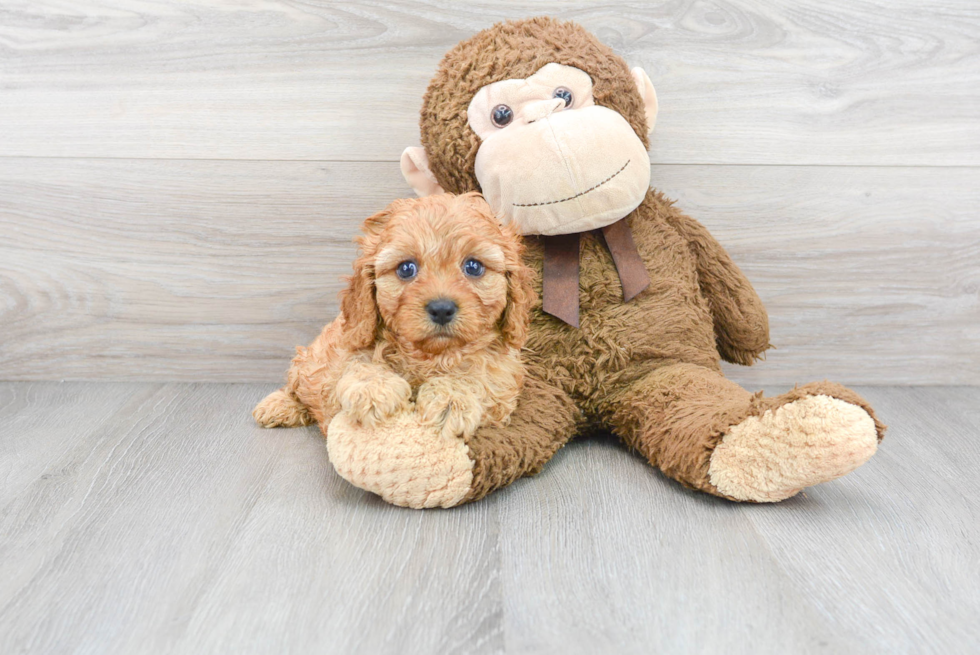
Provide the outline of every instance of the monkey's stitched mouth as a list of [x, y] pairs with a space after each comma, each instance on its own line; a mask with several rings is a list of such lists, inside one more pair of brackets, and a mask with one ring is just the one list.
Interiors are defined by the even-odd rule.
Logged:
[[542, 206], [556, 204], [572, 200], [581, 197], [602, 186], [617, 176], [627, 168], [631, 160], [627, 160], [627, 162], [617, 171], [605, 179], [586, 190], [571, 196], [561, 199], [545, 202], [521, 204], [517, 203], [512, 204], [515, 207], [527, 207]]

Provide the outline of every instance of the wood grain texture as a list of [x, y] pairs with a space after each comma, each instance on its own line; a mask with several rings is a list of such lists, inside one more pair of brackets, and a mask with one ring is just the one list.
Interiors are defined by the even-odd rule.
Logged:
[[396, 161], [403, 147], [418, 143], [417, 115], [423, 92], [441, 57], [452, 45], [499, 20], [546, 13], [580, 22], [634, 65], [645, 66], [659, 92], [661, 111], [652, 151], [656, 163], [698, 163], [920, 165], [980, 165], [980, 7], [972, 0], [782, 0], [775, 2], [668, 0], [647, 3], [525, 2], [464, 3], [436, 1], [348, 3], [271, 0], [249, 3], [185, 2], [15, 0], [4, 4], [0, 25], [0, 156], [19, 156]]
[[[281, 379], [295, 345], [308, 343], [337, 312], [337, 294], [355, 252], [351, 241], [361, 220], [407, 191], [395, 164], [371, 163], [62, 160], [0, 159], [0, 273], [0, 379], [88, 379], [253, 381]], [[754, 368], [729, 367], [730, 375], [749, 386], [830, 378], [852, 383], [980, 383], [980, 188], [977, 169], [708, 166], [654, 166], [653, 182], [714, 232], [753, 281], [770, 312], [775, 350]]]
[[104, 415], [95, 401], [90, 416], [70, 424], [47, 418], [47, 429], [61, 439], [61, 449], [44, 448], [18, 458], [34, 474], [0, 479], [0, 517], [0, 650], [5, 653], [173, 653], [406, 652], [499, 652], [501, 643], [499, 576], [495, 521], [485, 504], [446, 514], [404, 511], [362, 494], [332, 472], [318, 430], [266, 431], [254, 425], [248, 411], [263, 390], [254, 386], [150, 385], [0, 385], [0, 450], [17, 449], [25, 435], [17, 424], [45, 422], [43, 407], [56, 414], [77, 395], [131, 396]]
[[565, 448], [538, 477], [515, 484], [501, 519], [506, 638], [526, 652], [545, 652], [562, 643], [561, 652], [688, 653], [706, 652], [757, 653], [940, 653], [972, 648], [980, 637], [975, 617], [980, 607], [980, 594], [971, 582], [980, 576], [980, 548], [976, 539], [980, 489], [975, 463], [980, 452], [975, 438], [980, 428], [980, 390], [973, 388], [859, 388], [891, 426], [876, 458], [853, 474], [776, 505], [739, 505], [677, 488], [611, 439], [577, 442]]
[[253, 426], [248, 410], [272, 385], [85, 383], [0, 383], [0, 651], [7, 653], [401, 653], [787, 653], [968, 653], [980, 638], [975, 617], [980, 610], [980, 490], [975, 463], [980, 457], [980, 388], [859, 388], [891, 426], [878, 454], [858, 472], [777, 505], [738, 505], [681, 489], [609, 437], [577, 441], [562, 450], [543, 472], [462, 509], [419, 511], [398, 509], [346, 484], [330, 467], [322, 439], [314, 428], [268, 431]]

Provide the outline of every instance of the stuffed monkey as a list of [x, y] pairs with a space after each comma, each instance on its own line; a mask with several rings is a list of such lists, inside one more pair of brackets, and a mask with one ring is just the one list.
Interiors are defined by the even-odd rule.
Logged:
[[[752, 285], [708, 231], [650, 186], [648, 139], [658, 112], [652, 81], [641, 68], [633, 69], [579, 25], [545, 18], [500, 23], [457, 45], [445, 56], [424, 97], [420, 123], [423, 148], [408, 148], [401, 158], [404, 177], [419, 195], [480, 190], [502, 221], [516, 223], [527, 238], [526, 262], [538, 272], [540, 303], [534, 308], [525, 358], [529, 375], [509, 426], [482, 429], [452, 452], [454, 460], [439, 464], [406, 457], [393, 445], [380, 466], [401, 469], [402, 478], [429, 480], [428, 505], [449, 506], [472, 501], [539, 469], [571, 438], [586, 431], [609, 429], [666, 475], [687, 487], [735, 501], [775, 502], [856, 469], [873, 455], [885, 429], [866, 402], [851, 390], [831, 382], [805, 384], [775, 398], [751, 393], [722, 376], [719, 359], [750, 366], [769, 346], [768, 316]], [[376, 430], [337, 421], [328, 429], [349, 443], [368, 443], [384, 437]], [[438, 443], [439, 437], [404, 416], [394, 429], [417, 444]], [[397, 490], [373, 487], [358, 475], [346, 475], [350, 481], [392, 500]], [[438, 467], [457, 472], [451, 492], [446, 490]], [[465, 493], [459, 492], [459, 470], [465, 470]]]

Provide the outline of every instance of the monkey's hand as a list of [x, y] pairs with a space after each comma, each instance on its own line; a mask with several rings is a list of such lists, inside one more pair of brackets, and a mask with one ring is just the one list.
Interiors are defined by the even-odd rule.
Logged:
[[765, 307], [748, 279], [704, 226], [674, 208], [670, 208], [666, 219], [688, 243], [695, 258], [701, 289], [707, 300], [713, 317], [715, 337], [719, 353], [724, 360], [736, 364], [751, 365], [770, 347], [768, 318]]
[[416, 398], [416, 409], [423, 425], [430, 425], [440, 429], [444, 437], [468, 437], [474, 434], [484, 421], [485, 415], [483, 400], [476, 386], [458, 378], [446, 377], [437, 377], [429, 380], [420, 386]]
[[407, 381], [387, 368], [375, 364], [360, 362], [353, 362], [348, 364], [336, 387], [336, 394], [338, 402], [353, 422], [368, 427], [375, 427], [390, 418], [408, 409], [410, 405], [411, 387]]

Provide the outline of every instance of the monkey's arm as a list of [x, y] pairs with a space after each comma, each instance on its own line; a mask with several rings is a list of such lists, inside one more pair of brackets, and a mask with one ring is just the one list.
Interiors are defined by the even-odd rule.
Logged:
[[717, 347], [722, 358], [729, 362], [744, 365], [751, 365], [770, 347], [768, 317], [764, 306], [748, 279], [704, 226], [679, 211], [668, 211], [667, 220], [688, 243], [696, 258], [696, 265], [701, 288], [708, 301], [713, 318]]

